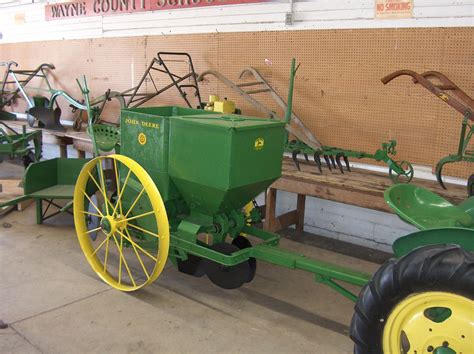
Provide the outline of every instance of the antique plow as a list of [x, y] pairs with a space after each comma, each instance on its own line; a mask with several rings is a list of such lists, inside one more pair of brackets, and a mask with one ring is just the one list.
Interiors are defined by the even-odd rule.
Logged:
[[[285, 151], [291, 154], [296, 167], [300, 170], [299, 154], [303, 154], [307, 162], [309, 162], [309, 156], [313, 157], [319, 172], [322, 173], [322, 157], [329, 170], [337, 169], [344, 174], [343, 161], [347, 171], [351, 172], [349, 158], [355, 158], [359, 159], [366, 158], [384, 162], [388, 166], [391, 179], [395, 182], [410, 182], [413, 177], [413, 166], [407, 161], [396, 162], [393, 157], [396, 153], [396, 141], [392, 140], [382, 144], [382, 148], [372, 154], [364, 152], [349, 150], [338, 147], [326, 146], [306, 127], [302, 121], [293, 111], [289, 112], [287, 104], [258, 70], [250, 66], [241, 72], [239, 79], [243, 79], [247, 76], [252, 76], [254, 81], [246, 81], [239, 83], [234, 83], [218, 71], [210, 70], [201, 73], [198, 78], [198, 82], [203, 80], [208, 76], [213, 76], [230, 88], [257, 109], [268, 117], [286, 122], [286, 130], [296, 138], [295, 140], [286, 140]], [[285, 117], [280, 117], [273, 111], [258, 100], [253, 95], [266, 93], [287, 113]], [[290, 86], [294, 85], [294, 80], [298, 67], [293, 63], [292, 74], [290, 78]]]
[[[48, 92], [50, 97], [55, 91], [50, 83], [49, 76], [50, 71], [55, 69], [54, 65], [43, 63], [33, 70], [15, 70], [18, 64], [12, 60], [8, 62], [1, 62], [0, 65], [6, 67], [3, 80], [0, 84], [1, 85], [0, 100], [0, 117], [11, 119], [15, 119], [11, 113], [2, 110], [4, 107], [12, 105], [18, 97], [22, 96], [26, 102], [28, 107], [26, 111], [27, 115], [28, 123], [31, 127], [37, 122], [39, 127], [55, 130], [62, 130], [64, 129], [60, 123], [61, 110], [59, 106], [53, 107], [50, 103], [50, 98], [42, 95], [37, 95], [31, 98], [26, 91], [33, 89], [38, 90], [44, 90]], [[46, 84], [47, 88], [45, 89], [38, 87], [31, 87], [31, 81], [36, 78], [42, 79]]]
[[[457, 111], [463, 116], [457, 153], [449, 155], [439, 160], [435, 169], [436, 178], [440, 185], [445, 189], [447, 189], [442, 179], [442, 171], [444, 166], [449, 163], [462, 162], [474, 162], [474, 148], [470, 145], [474, 132], [474, 100], [448, 78], [441, 73], [434, 71], [430, 71], [420, 74], [410, 70], [399, 70], [388, 75], [380, 80], [385, 84], [400, 76], [410, 76], [415, 84], [419, 84], [439, 98]], [[469, 195], [474, 195], [474, 174], [468, 178], [468, 191]], [[437, 79], [439, 84], [434, 83], [429, 79]]]

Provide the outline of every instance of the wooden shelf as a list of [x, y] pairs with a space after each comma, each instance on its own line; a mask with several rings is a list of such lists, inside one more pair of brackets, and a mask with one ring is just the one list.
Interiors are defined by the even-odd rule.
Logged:
[[[273, 183], [267, 191], [266, 198], [266, 216], [264, 228], [270, 231], [276, 231], [295, 224], [299, 230], [303, 230], [305, 196], [310, 196], [361, 207], [386, 212], [391, 212], [383, 197], [383, 193], [392, 183], [387, 173], [382, 173], [353, 168], [351, 172], [341, 173], [338, 169], [330, 171], [324, 165], [321, 175], [314, 163], [310, 164], [300, 161], [301, 171], [298, 171], [292, 160], [284, 157], [283, 164], [282, 177]], [[447, 184], [448, 190], [444, 190], [436, 181], [430, 181], [414, 178], [411, 183], [433, 191], [454, 204], [462, 202], [467, 196], [466, 186]], [[298, 194], [297, 210], [275, 217], [275, 207], [277, 190], [285, 191]]]

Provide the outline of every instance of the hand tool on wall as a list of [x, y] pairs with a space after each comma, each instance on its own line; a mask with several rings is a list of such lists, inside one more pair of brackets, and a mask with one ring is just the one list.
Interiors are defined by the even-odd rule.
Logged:
[[[470, 145], [471, 139], [474, 133], [474, 100], [469, 96], [445, 75], [436, 71], [428, 71], [421, 74], [415, 72], [411, 70], [398, 70], [380, 79], [385, 85], [394, 79], [401, 76], [408, 76], [412, 77], [413, 82], [420, 85], [439, 98], [457, 111], [463, 116], [458, 147], [458, 151], [439, 160], [435, 169], [436, 178], [440, 185], [445, 189], [447, 189], [442, 179], [442, 171], [444, 166], [449, 163], [453, 163], [462, 161], [467, 162], [474, 162], [474, 148]], [[469, 195], [473, 195], [474, 174], [468, 179], [468, 191]], [[433, 83], [433, 78], [439, 83]]]
[[[297, 139], [286, 142], [285, 151], [291, 154], [296, 166], [300, 170], [298, 155], [303, 154], [307, 162], [309, 162], [309, 155], [313, 157], [318, 169], [322, 173], [322, 157], [329, 170], [338, 168], [340, 172], [345, 173], [341, 160], [343, 160], [347, 170], [350, 172], [349, 158], [355, 158], [359, 159], [366, 158], [385, 162], [389, 168], [390, 177], [395, 182], [410, 182], [413, 177], [413, 166], [407, 161], [396, 162], [393, 157], [396, 153], [395, 147], [397, 143], [393, 140], [382, 144], [382, 148], [372, 154], [364, 152], [344, 149], [325, 145], [307, 128], [303, 122], [292, 110], [288, 110], [288, 105], [259, 71], [253, 67], [249, 67], [241, 72], [239, 79], [251, 76], [253, 80], [235, 83], [216, 70], [205, 71], [198, 76], [197, 81], [202, 81], [208, 76], [213, 76], [230, 88], [254, 107], [271, 119], [286, 121], [286, 130]], [[283, 111], [288, 112], [285, 117], [280, 117], [254, 96], [263, 93], [267, 93]], [[293, 65], [290, 77], [290, 92], [292, 91], [292, 87], [298, 66]]]

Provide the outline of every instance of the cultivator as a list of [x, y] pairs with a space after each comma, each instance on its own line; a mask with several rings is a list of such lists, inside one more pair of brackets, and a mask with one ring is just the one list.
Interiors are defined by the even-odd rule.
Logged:
[[[422, 86], [463, 115], [460, 135], [458, 149], [457, 153], [449, 155], [441, 159], [436, 165], [435, 172], [437, 180], [442, 187], [447, 189], [442, 179], [442, 172], [443, 168], [446, 164], [464, 161], [465, 162], [474, 162], [474, 147], [471, 147], [471, 140], [474, 134], [474, 100], [444, 75], [435, 71], [430, 71], [420, 74], [410, 70], [400, 70], [383, 77], [381, 81], [385, 84], [400, 76], [408, 76], [412, 77], [414, 83]], [[474, 174], [468, 179], [468, 191], [469, 195], [474, 195]], [[434, 83], [429, 79], [435, 79], [439, 81], [439, 85]]]
[[[396, 140], [384, 144], [374, 154], [323, 145], [317, 137], [308, 129], [300, 118], [293, 112], [288, 111], [288, 105], [258, 70], [251, 66], [240, 73], [239, 80], [251, 75], [253, 81], [246, 81], [239, 83], [234, 83], [222, 74], [214, 70], [206, 71], [199, 75], [197, 82], [202, 81], [208, 76], [213, 76], [230, 88], [258, 110], [270, 118], [286, 122], [286, 130], [296, 138], [295, 140], [286, 140], [285, 151], [290, 154], [298, 170], [300, 170], [300, 163], [297, 157], [302, 154], [307, 162], [310, 162], [309, 155], [313, 158], [319, 172], [322, 173], [323, 162], [331, 172], [334, 167], [344, 174], [343, 160], [347, 171], [351, 172], [349, 158], [364, 159], [370, 159], [383, 162], [389, 167], [390, 178], [395, 182], [410, 182], [414, 173], [412, 165], [407, 161], [398, 162], [393, 158], [396, 154]], [[288, 112], [285, 117], [280, 117], [272, 110], [256, 99], [253, 95], [267, 93], [283, 111]], [[298, 68], [293, 64], [290, 79], [290, 86], [293, 86], [294, 80]]]

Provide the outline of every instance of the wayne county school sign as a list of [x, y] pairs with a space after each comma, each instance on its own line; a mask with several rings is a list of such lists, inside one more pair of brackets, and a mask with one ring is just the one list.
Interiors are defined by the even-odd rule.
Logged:
[[124, 13], [140, 12], [162, 10], [168, 10], [209, 6], [215, 6], [250, 3], [267, 2], [272, 0], [83, 0], [63, 3], [49, 4], [45, 7], [46, 20], [54, 20], [90, 16], [105, 16]]

